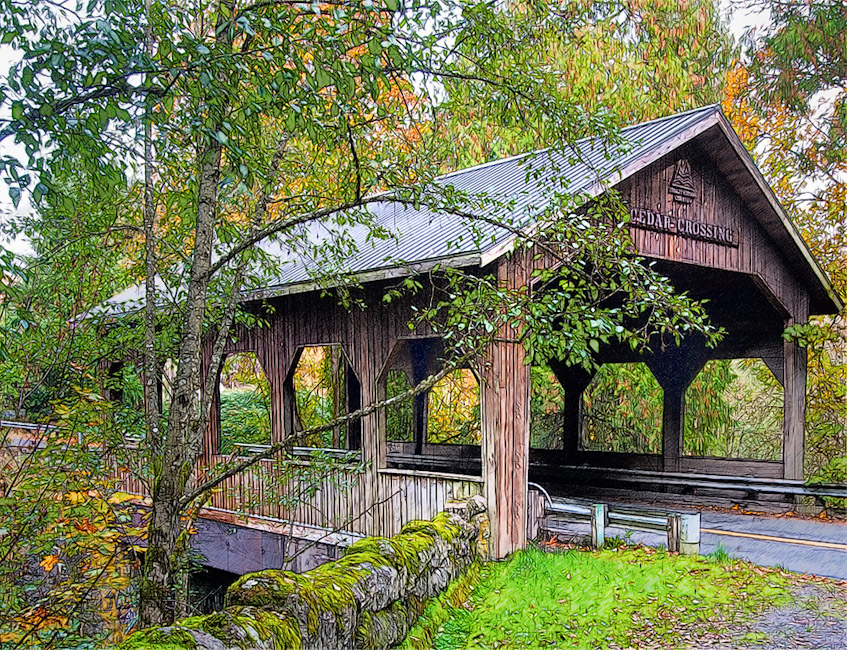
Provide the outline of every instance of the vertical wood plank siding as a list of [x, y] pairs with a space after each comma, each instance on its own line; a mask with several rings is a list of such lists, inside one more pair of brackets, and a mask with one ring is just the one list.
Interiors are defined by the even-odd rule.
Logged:
[[[723, 245], [668, 233], [633, 227], [629, 231], [639, 253], [650, 258], [695, 264], [700, 266], [743, 273], [758, 277], [773, 294], [787, 314], [799, 321], [808, 317], [808, 294], [791, 269], [776, 245], [749, 211], [742, 200], [716, 168], [694, 145], [689, 145], [639, 172], [619, 187], [621, 194], [630, 208], [645, 208], [661, 213], [732, 229], [737, 233], [738, 247]], [[675, 203], [667, 188], [673, 177], [676, 163], [681, 157], [690, 160], [692, 177], [699, 199], [687, 204]]]
[[[321, 487], [313, 496], [288, 509], [282, 502], [296, 496], [297, 483], [273, 491], [269, 486], [279, 483], [273, 463], [267, 462], [229, 481], [212, 495], [209, 506], [300, 523], [305, 525], [366, 535], [393, 535], [409, 520], [430, 518], [443, 509], [448, 499], [482, 493], [482, 481], [471, 477], [441, 476], [402, 470], [382, 470], [385, 464], [384, 411], [363, 418], [361, 458], [366, 466], [364, 473], [356, 474], [340, 469], [320, 482]], [[383, 304], [381, 286], [362, 292], [364, 307], [355, 307], [349, 311], [338, 305], [335, 299], [314, 294], [298, 294], [269, 300], [265, 326], [249, 329], [236, 325], [225, 349], [225, 353], [254, 352], [267, 376], [271, 392], [271, 435], [274, 442], [283, 440], [293, 432], [287, 430], [283, 405], [284, 383], [293, 371], [293, 364], [300, 349], [307, 346], [340, 344], [361, 386], [364, 406], [385, 397], [380, 375], [399, 336], [409, 336], [408, 323], [412, 315], [409, 302], [397, 301], [388, 306]], [[226, 461], [219, 453], [220, 435], [217, 418], [213, 416], [205, 441], [207, 463]], [[212, 349], [207, 344], [203, 353], [207, 360]], [[432, 335], [431, 331], [422, 329], [414, 335]]]

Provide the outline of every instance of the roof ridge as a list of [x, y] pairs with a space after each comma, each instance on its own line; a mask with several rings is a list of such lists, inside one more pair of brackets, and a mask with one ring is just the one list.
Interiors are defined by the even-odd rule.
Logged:
[[711, 112], [715, 110], [721, 111], [720, 105], [716, 103], [697, 108], [652, 119], [625, 127], [620, 132], [625, 132], [634, 129], [643, 127], [648, 125], [692, 115], [699, 112]]
[[[546, 147], [481, 163], [442, 174], [435, 177], [436, 182], [458, 175], [491, 167], [551, 151], [554, 147]], [[710, 112], [716, 110], [721, 111], [719, 104], [708, 104], [708, 105], [648, 120], [627, 126], [622, 128], [620, 133], [625, 133], [632, 130], [641, 128], [648, 125], [679, 118], [701, 112]], [[599, 139], [601, 136], [593, 135], [580, 138], [573, 142], [572, 147], [582, 143]]]

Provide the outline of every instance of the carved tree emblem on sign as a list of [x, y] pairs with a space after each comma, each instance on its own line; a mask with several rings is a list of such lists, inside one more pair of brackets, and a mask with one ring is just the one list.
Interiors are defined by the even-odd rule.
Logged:
[[688, 160], [682, 159], [676, 163], [674, 174], [668, 189], [669, 193], [673, 195], [673, 201], [688, 204], [692, 203], [696, 197], [694, 186], [692, 178], [690, 164]]

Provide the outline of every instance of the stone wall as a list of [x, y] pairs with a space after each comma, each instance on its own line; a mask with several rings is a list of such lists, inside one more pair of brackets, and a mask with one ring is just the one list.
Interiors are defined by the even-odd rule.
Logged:
[[430, 599], [437, 595], [475, 560], [487, 558], [488, 525], [484, 500], [474, 496], [470, 501], [450, 503], [447, 510], [429, 521], [411, 521], [395, 537], [363, 539], [348, 547], [344, 557], [301, 574], [280, 570], [267, 570], [243, 576], [228, 589], [226, 609], [215, 614], [185, 619], [174, 626], [138, 631], [119, 646], [119, 650], [146, 648], [176, 650], [183, 648], [206, 650], [253, 649], [351, 650], [395, 647], [401, 642]]

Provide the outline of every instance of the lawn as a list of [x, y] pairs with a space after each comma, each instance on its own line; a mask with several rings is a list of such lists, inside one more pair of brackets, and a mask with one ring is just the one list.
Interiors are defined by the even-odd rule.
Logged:
[[783, 605], [791, 600], [790, 577], [782, 571], [757, 567], [720, 556], [710, 558], [677, 556], [660, 549], [621, 548], [593, 552], [578, 550], [548, 552], [534, 548], [514, 555], [506, 562], [476, 565], [435, 601], [431, 603], [402, 646], [404, 650], [431, 648], [438, 650], [508, 648], [674, 648], [690, 644], [695, 648], [699, 639], [751, 619], [769, 607]]

